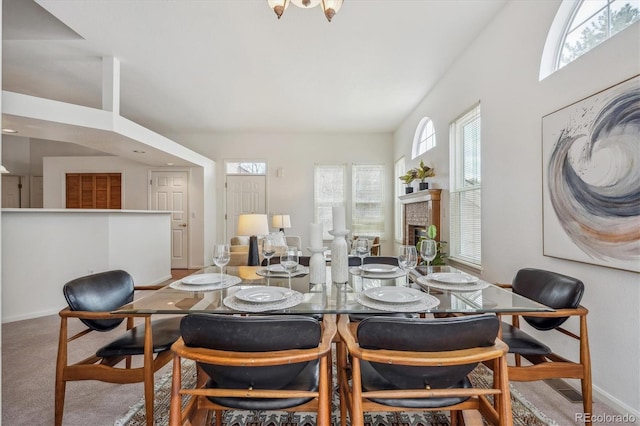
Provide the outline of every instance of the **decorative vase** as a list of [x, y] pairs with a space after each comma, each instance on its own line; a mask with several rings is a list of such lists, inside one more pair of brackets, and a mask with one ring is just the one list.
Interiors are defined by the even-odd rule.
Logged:
[[426, 190], [429, 188], [429, 183], [427, 182], [420, 182], [419, 185], [419, 191]]
[[408, 194], [413, 193], [413, 189], [415, 189], [411, 186], [406, 186], [405, 189], [405, 194]]
[[324, 256], [324, 251], [327, 250], [327, 247], [307, 247], [308, 251], [312, 253], [309, 263], [309, 282], [312, 284], [324, 284], [326, 280], [326, 262]]
[[348, 282], [348, 249], [345, 237], [349, 232], [349, 230], [340, 230], [342, 231], [332, 230], [328, 233], [334, 237], [331, 246], [331, 277], [333, 283], [343, 284]]

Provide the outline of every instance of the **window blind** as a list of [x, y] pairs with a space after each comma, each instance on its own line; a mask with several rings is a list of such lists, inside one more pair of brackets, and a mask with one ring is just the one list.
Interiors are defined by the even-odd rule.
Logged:
[[384, 169], [384, 165], [352, 165], [352, 235], [384, 236]]
[[345, 205], [345, 165], [315, 165], [314, 170], [314, 200], [315, 222], [323, 224], [323, 239], [328, 240], [334, 238], [327, 232], [333, 229], [332, 218], [332, 207]]
[[481, 262], [481, 130], [480, 105], [478, 104], [451, 124], [450, 129], [451, 148], [450, 217], [450, 256], [455, 259], [480, 266]]

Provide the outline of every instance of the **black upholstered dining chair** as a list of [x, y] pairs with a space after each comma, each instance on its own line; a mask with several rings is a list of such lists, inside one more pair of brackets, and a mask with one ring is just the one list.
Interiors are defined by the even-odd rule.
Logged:
[[[268, 263], [267, 259], [263, 259], [261, 263], [261, 266], [266, 266], [269, 264], [271, 265], [280, 263], [280, 258], [277, 256], [272, 257]], [[310, 260], [310, 256], [299, 256], [299, 265], [304, 266], [309, 266]]]
[[[411, 319], [390, 317], [373, 316], [355, 324], [350, 323], [346, 315], [340, 317], [338, 328], [341, 339], [337, 343], [338, 381], [341, 404], [341, 424], [346, 424], [347, 409], [353, 426], [363, 426], [365, 411], [424, 411], [451, 410], [451, 425], [456, 425], [461, 418], [466, 422], [479, 422], [477, 410], [491, 423], [507, 426], [512, 424], [510, 393], [506, 369], [507, 346], [497, 338], [500, 322], [494, 314], [432, 319], [415, 318]], [[494, 387], [489, 389], [473, 387], [467, 375], [482, 362], [490, 363], [494, 370]], [[486, 398], [493, 394], [495, 406]]]
[[[63, 293], [68, 304], [59, 314], [61, 319], [56, 371], [55, 394], [55, 426], [62, 425], [67, 381], [95, 380], [113, 383], [127, 383], [144, 382], [144, 390], [147, 425], [153, 425], [154, 373], [171, 360], [171, 346], [179, 337], [179, 325], [180, 317], [151, 321], [149, 315], [135, 315], [144, 318], [144, 323], [134, 326], [134, 316], [112, 314], [111, 311], [133, 301], [134, 290], [152, 290], [160, 287], [148, 286], [135, 287], [131, 276], [123, 270], [114, 270], [81, 277], [68, 282], [63, 286]], [[126, 318], [127, 330], [118, 338], [97, 349], [94, 355], [73, 364], [68, 361], [69, 345], [84, 345], [82, 337], [92, 332], [105, 332], [113, 330], [120, 326]], [[68, 323], [71, 318], [81, 321], [87, 328], [69, 337]], [[139, 356], [143, 359], [140, 367], [132, 367], [132, 356]], [[119, 366], [124, 361], [125, 366]]]
[[397, 257], [391, 256], [369, 256], [364, 258], [364, 264], [386, 264], [390, 265], [399, 266], [398, 259]]
[[[558, 378], [581, 379], [583, 407], [585, 418], [589, 419], [592, 412], [592, 390], [591, 367], [588, 338], [587, 321], [588, 310], [580, 305], [584, 290], [584, 284], [578, 279], [546, 270], [526, 268], [518, 271], [511, 285], [500, 285], [506, 288], [511, 288], [513, 292], [553, 308], [555, 312], [513, 313], [511, 323], [502, 322], [502, 339], [509, 347], [509, 352], [515, 354], [515, 364], [508, 367], [509, 379], [515, 381], [531, 381]], [[546, 332], [556, 331], [577, 340], [579, 347], [579, 360], [571, 361], [557, 354], [548, 346], [521, 329], [520, 317], [535, 330]], [[579, 323], [577, 335], [561, 326], [571, 317], [577, 318]], [[530, 362], [524, 365], [522, 358]]]
[[[177, 426], [195, 419], [208, 421], [210, 409], [216, 412], [216, 425], [222, 424], [222, 412], [229, 409], [252, 410], [282, 410], [317, 411], [317, 425], [330, 425], [331, 397], [331, 345], [336, 332], [335, 315], [324, 315], [322, 321], [308, 316], [271, 315], [242, 317], [227, 315], [201, 314], [191, 314], [184, 317], [181, 324], [182, 337], [172, 347], [174, 354], [172, 390], [170, 413], [170, 425]], [[182, 359], [195, 360], [206, 377], [200, 377], [196, 389], [181, 389], [181, 373]], [[181, 397], [184, 393], [192, 396], [185, 409], [181, 409]]]

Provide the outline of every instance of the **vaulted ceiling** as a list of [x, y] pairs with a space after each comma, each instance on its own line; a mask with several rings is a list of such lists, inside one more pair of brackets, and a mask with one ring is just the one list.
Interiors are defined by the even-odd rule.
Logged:
[[102, 57], [113, 56], [121, 62], [121, 115], [167, 137], [188, 133], [275, 131], [280, 132], [392, 132], [505, 4], [507, 0], [347, 0], [330, 24], [319, 7], [307, 11], [291, 5], [279, 21], [264, 0], [139, 1], [97, 0], [3, 0], [3, 90], [97, 108], [102, 104]]

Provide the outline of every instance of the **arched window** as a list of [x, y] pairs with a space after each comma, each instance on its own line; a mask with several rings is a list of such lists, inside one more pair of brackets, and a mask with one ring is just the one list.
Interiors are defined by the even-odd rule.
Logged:
[[540, 72], [540, 80], [546, 77], [574, 60], [609, 38], [640, 20], [640, 0], [564, 0], [557, 13], [548, 35], [543, 54]]
[[412, 160], [434, 147], [435, 147], [436, 143], [435, 128], [431, 119], [424, 116], [418, 124], [414, 138], [412, 150]]

